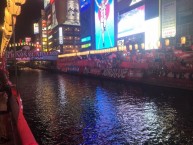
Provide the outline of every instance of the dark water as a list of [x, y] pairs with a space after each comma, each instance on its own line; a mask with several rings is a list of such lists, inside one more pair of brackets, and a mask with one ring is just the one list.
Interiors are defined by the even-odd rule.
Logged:
[[51, 73], [37, 70], [25, 70], [20, 73], [18, 80], [19, 84], [19, 89], [23, 102], [24, 110], [24, 114], [29, 125], [37, 141], [41, 145], [124, 145], [143, 145], [147, 143], [150, 145], [193, 145], [193, 94], [192, 92], [148, 86], [117, 82], [106, 80], [102, 80], [91, 78], [84, 78], [82, 77]]

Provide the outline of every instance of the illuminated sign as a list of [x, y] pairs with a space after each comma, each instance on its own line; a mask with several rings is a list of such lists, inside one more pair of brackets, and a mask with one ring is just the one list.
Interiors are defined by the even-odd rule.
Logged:
[[59, 44], [63, 44], [63, 32], [62, 27], [59, 27]]
[[162, 24], [162, 38], [173, 37], [176, 35], [176, 0], [163, 0], [162, 3], [162, 13], [161, 17], [162, 21], [161, 20]]
[[87, 48], [91, 46], [91, 43], [86, 44], [82, 45], [81, 44], [81, 48]]
[[26, 37], [25, 40], [26, 44], [27, 43], [31, 42], [31, 37]]
[[130, 4], [130, 6], [131, 6], [137, 3], [143, 1], [141, 0], [132, 0]]
[[159, 21], [159, 17], [157, 17], [152, 19], [146, 20], [145, 25], [145, 48], [146, 50], [153, 49], [158, 49], [159, 46], [158, 45], [159, 40], [160, 36]]
[[54, 8], [56, 12], [55, 12], [57, 16], [58, 17], [54, 16], [55, 18], [53, 19], [57, 18], [58, 19], [53, 21], [57, 21], [58, 24], [76, 25], [80, 26], [80, 13], [79, 2], [78, 0], [74, 1], [76, 0], [55, 0], [53, 3], [53, 4], [55, 8]]
[[118, 38], [119, 38], [135, 34], [144, 32], [145, 30], [144, 25], [145, 27], [145, 6], [143, 5], [128, 12], [124, 13], [119, 16], [118, 27]]
[[34, 34], [39, 34], [39, 27], [38, 23], [34, 23]]
[[[25, 51], [16, 51], [16, 58], [28, 58], [33, 59], [34, 57], [38, 57], [53, 56], [58, 56], [58, 52], [56, 51], [45, 52], [39, 51], [40, 52], [28, 51], [29, 52]], [[14, 52], [11, 51], [6, 54], [6, 58], [9, 59], [14, 58]], [[38, 43], [36, 46], [40, 47], [40, 46]]]
[[58, 25], [58, 22], [56, 17], [56, 13], [55, 2], [52, 4], [52, 28], [53, 28]]
[[114, 26], [114, 0], [95, 0], [95, 35], [96, 49], [100, 49], [109, 48], [114, 46], [114, 31], [115, 33]]
[[66, 18], [68, 19], [64, 22], [64, 24], [73, 25], [80, 25], [80, 16], [79, 3], [78, 1], [68, 0], [67, 3], [67, 14]]
[[[85, 0], [87, 1], [83, 0], [80, 0], [81, 11], [80, 15], [81, 19], [80, 18], [81, 27], [80, 31], [81, 37], [81, 41], [82, 43], [86, 41], [85, 39], [88, 37], [90, 37], [89, 39], [94, 38], [93, 36], [96, 35], [90, 31], [93, 31], [94, 28], [92, 24], [93, 24], [94, 19], [93, 14], [93, 9], [91, 5], [92, 4], [87, 4], [85, 7], [84, 3], [85, 2], [86, 4], [86, 1], [88, 2], [91, 0]], [[82, 6], [83, 4], [84, 6]], [[89, 41], [91, 40], [87, 40]]]
[[91, 40], [91, 37], [89, 35], [88, 37], [83, 38], [82, 37], [81, 42], [86, 42]]

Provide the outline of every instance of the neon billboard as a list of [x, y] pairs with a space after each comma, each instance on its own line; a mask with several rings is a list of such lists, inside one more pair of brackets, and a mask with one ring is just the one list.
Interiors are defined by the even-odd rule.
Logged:
[[118, 38], [119, 38], [135, 34], [141, 33], [145, 31], [145, 6], [143, 5], [128, 12], [124, 13], [119, 16], [118, 27]]
[[160, 36], [159, 21], [159, 17], [157, 17], [152, 19], [146, 20], [145, 25], [145, 48], [146, 50], [153, 49], [158, 49], [158, 44]]
[[114, 0], [95, 0], [95, 38], [96, 46], [95, 44], [96, 49], [100, 49], [109, 48], [114, 46]]

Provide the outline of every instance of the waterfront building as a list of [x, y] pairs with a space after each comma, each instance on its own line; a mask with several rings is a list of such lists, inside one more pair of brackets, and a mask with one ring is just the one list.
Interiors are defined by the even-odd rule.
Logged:
[[[82, 22], [81, 29], [83, 30], [81, 34], [82, 46], [83, 50], [102, 49], [111, 48], [114, 46], [126, 46], [128, 51], [133, 51], [146, 49], [147, 50], [163, 48], [169, 48], [190, 49], [192, 45], [192, 38], [193, 34], [192, 27], [192, 11], [193, 3], [191, 0], [187, 0], [184, 5], [184, 0], [173, 0], [169, 1], [165, 0], [124, 0], [104, 1], [108, 3], [106, 9], [107, 16], [105, 22], [105, 28], [108, 28], [109, 15], [114, 15], [114, 21], [111, 21], [112, 27], [111, 27], [115, 35], [111, 34], [110, 36], [114, 36], [114, 39], [109, 39], [109, 35], [107, 31], [102, 32], [105, 34], [98, 34], [100, 31], [102, 25], [98, 25], [101, 19], [101, 10], [97, 10], [97, 5], [101, 5], [99, 0], [92, 1], [88, 0], [84, 1], [80, 1], [81, 11], [81, 24]], [[114, 45], [102, 46], [102, 40], [108, 42], [115, 40]], [[108, 6], [114, 4], [114, 9]]]
[[127, 51], [132, 51], [136, 52], [147, 50], [165, 48], [169, 48], [190, 49], [192, 45], [192, 41], [193, 31], [191, 30], [193, 21], [190, 19], [193, 3], [191, 0], [187, 0], [184, 5], [181, 4], [182, 0], [140, 0], [92, 0], [69, 0], [65, 1], [61, 0], [44, 0], [45, 5], [44, 8], [47, 24], [47, 45], [48, 50], [57, 50], [63, 53], [75, 53], [80, 51], [99, 50], [123, 46], [127, 48]]
[[177, 47], [180, 48], [188, 50], [193, 50], [191, 49], [193, 42], [193, 9], [193, 1], [191, 0], [177, 0], [176, 3], [176, 30], [177, 28], [176, 35]]
[[48, 38], [47, 36], [49, 50], [57, 50], [61, 52], [62, 53], [67, 53], [78, 52], [80, 48], [80, 19], [79, 2], [76, 0], [55, 0], [49, 1], [44, 0], [44, 8], [46, 16], [47, 22], [47, 28]]

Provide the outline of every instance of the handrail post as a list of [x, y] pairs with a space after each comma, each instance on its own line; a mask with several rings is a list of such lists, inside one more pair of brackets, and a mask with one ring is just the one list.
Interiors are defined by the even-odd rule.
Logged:
[[15, 31], [14, 18], [15, 17], [12, 13], [12, 24], [13, 34], [13, 38], [14, 52], [14, 60], [15, 74], [15, 78], [16, 90], [18, 94], [18, 89], [17, 84], [18, 86], [17, 73], [17, 67], [16, 56], [16, 52], [15, 39]]

